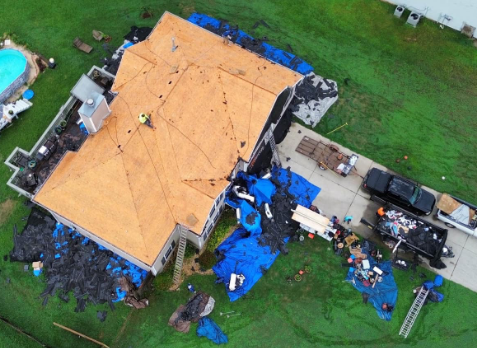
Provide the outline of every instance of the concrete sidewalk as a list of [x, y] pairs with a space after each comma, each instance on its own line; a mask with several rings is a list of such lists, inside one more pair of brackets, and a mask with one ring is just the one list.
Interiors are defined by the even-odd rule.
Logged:
[[[388, 169], [361, 155], [356, 165], [356, 170], [345, 178], [330, 170], [321, 170], [315, 161], [295, 151], [298, 145], [304, 136], [329, 143], [336, 144], [342, 152], [350, 155], [354, 152], [296, 123], [292, 123], [289, 133], [283, 142], [277, 146], [283, 168], [290, 166], [291, 170], [300, 175], [312, 183], [321, 188], [321, 192], [313, 203], [318, 207], [329, 217], [335, 215], [342, 221], [346, 215], [354, 216], [349, 226], [354, 231], [367, 238], [371, 237], [373, 233], [369, 228], [360, 223], [360, 219], [363, 217], [374, 223], [376, 219], [375, 213], [379, 206], [369, 199], [370, 195], [360, 187], [363, 179], [370, 168], [375, 167], [388, 171]], [[477, 273], [473, 267], [473, 263], [477, 261], [477, 238], [470, 236], [463, 232], [456, 229], [450, 229], [434, 217], [435, 211], [424, 219], [449, 230], [446, 244], [452, 248], [455, 255], [455, 258], [441, 258], [448, 268], [442, 270], [438, 270], [430, 267], [427, 259], [424, 259], [423, 266], [443, 276], [472, 290], [477, 292]], [[440, 193], [424, 186], [422, 187], [433, 193], [438, 200]]]

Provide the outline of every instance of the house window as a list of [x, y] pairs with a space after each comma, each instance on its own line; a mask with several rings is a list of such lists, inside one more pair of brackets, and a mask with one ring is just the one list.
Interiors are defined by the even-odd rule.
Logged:
[[166, 258], [164, 256], [161, 261], [162, 265], [164, 266], [166, 262]]
[[214, 204], [210, 213], [209, 215], [211, 218], [214, 213], [215, 211], [215, 204]]
[[211, 224], [208, 228], [207, 233], [206, 231], [207, 234], [210, 233], [211, 229], [212, 231], [213, 225]]
[[170, 255], [173, 249], [172, 246], [172, 244], [168, 249], [165, 255], [166, 260]]
[[214, 218], [214, 225], [216, 223], [220, 215], [221, 214], [217, 214]]
[[203, 236], [203, 237], [204, 242], [207, 238], [207, 233], [204, 233]]
[[171, 244], [171, 247], [174, 248], [176, 244], [177, 243], [173, 240]]

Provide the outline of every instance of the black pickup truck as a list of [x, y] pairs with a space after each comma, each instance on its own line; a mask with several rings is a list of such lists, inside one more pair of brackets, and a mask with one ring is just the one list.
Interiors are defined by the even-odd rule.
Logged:
[[407, 251], [411, 251], [430, 260], [429, 264], [433, 267], [439, 269], [446, 268], [446, 265], [441, 261], [441, 257], [453, 257], [454, 255], [450, 249], [445, 245], [448, 233], [447, 229], [442, 228], [426, 221], [421, 218], [398, 207], [390, 203], [384, 205], [385, 214], [379, 217], [375, 225], [363, 218], [361, 222], [380, 235], [384, 241], [393, 241], [395, 246], [399, 242], [398, 248]]
[[436, 202], [436, 200], [433, 194], [421, 188], [415, 183], [409, 180], [383, 171], [373, 167], [366, 175], [363, 181], [363, 188], [371, 193], [372, 195], [380, 198], [386, 202], [390, 202], [418, 215], [428, 215], [432, 212]]

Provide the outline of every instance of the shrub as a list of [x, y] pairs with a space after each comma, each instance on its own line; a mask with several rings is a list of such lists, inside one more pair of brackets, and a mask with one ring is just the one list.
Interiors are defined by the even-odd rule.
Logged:
[[196, 254], [196, 247], [193, 245], [189, 243], [186, 246], [185, 255], [184, 253], [184, 258], [188, 259]]
[[173, 284], [173, 282], [174, 264], [172, 262], [168, 262], [162, 273], [161, 273], [157, 275], [156, 276], [153, 281], [154, 288], [157, 290], [165, 291], [169, 289]]
[[199, 264], [206, 269], [210, 269], [215, 265], [216, 261], [216, 259], [214, 253], [206, 249], [199, 257]]
[[223, 240], [225, 236], [229, 231], [231, 227], [236, 225], [237, 223], [235, 212], [235, 210], [230, 208], [226, 208], [222, 214], [219, 221], [216, 226], [210, 237], [208, 242], [207, 249], [212, 252], [218, 247]]

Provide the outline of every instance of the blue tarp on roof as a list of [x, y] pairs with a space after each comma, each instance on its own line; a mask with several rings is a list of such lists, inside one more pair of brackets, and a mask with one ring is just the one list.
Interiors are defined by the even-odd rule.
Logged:
[[[242, 212], [241, 221], [243, 227], [236, 230], [216, 249], [215, 253], [218, 257], [218, 261], [212, 269], [218, 277], [216, 283], [225, 283], [227, 294], [232, 302], [238, 299], [248, 292], [271, 266], [280, 253], [278, 249], [273, 254], [270, 245], [265, 245], [264, 236], [272, 232], [266, 230], [270, 224], [269, 220], [263, 223], [264, 231], [262, 235], [262, 226], [260, 213], [244, 200], [233, 197], [233, 193], [229, 192], [225, 201], [234, 208], [240, 207]], [[320, 189], [307, 181], [302, 177], [288, 170], [275, 168], [272, 172], [272, 177], [275, 181], [270, 181], [276, 190], [265, 189], [260, 192], [275, 192], [271, 201], [280, 202], [286, 193], [295, 196], [294, 201], [306, 207], [310, 206], [312, 202], [320, 191]], [[232, 291], [228, 290], [232, 272], [238, 275], [242, 274], [246, 278], [241, 286]], [[288, 206], [281, 211], [282, 219], [291, 220], [292, 213]], [[242, 179], [252, 180], [253, 176], [238, 173], [237, 178]], [[290, 238], [279, 234], [278, 240], [282, 243], [287, 243]], [[256, 219], [253, 225], [248, 223], [246, 218], [251, 215]], [[263, 202], [270, 199], [268, 195], [264, 193]], [[290, 224], [285, 225], [293, 231]], [[269, 188], [269, 183], [263, 185]], [[283, 215], [290, 215], [285, 219]], [[272, 210], [277, 207], [272, 205]], [[259, 225], [256, 225], [257, 220]]]
[[196, 333], [198, 337], [206, 337], [210, 340], [217, 344], [228, 343], [228, 338], [214, 321], [208, 317], [204, 317], [199, 320], [197, 329]]
[[221, 21], [207, 15], [198, 13], [193, 13], [188, 19], [188, 21], [215, 33], [219, 35], [225, 36], [229, 35], [232, 36], [232, 41], [252, 51], [265, 57], [272, 61], [280, 64], [304, 75], [308, 74], [314, 70], [312, 66], [298, 57], [291, 53], [274, 47], [265, 42], [259, 41], [242, 31], [232, 27], [231, 25], [223, 21]]
[[374, 288], [371, 286], [364, 286], [362, 282], [358, 280], [354, 272], [354, 268], [350, 268], [346, 278], [356, 289], [362, 293], [365, 292], [369, 294], [368, 301], [373, 304], [380, 318], [390, 321], [392, 316], [392, 312], [384, 311], [382, 307], [384, 303], [395, 307], [397, 300], [398, 290], [394, 279], [391, 261], [387, 261], [377, 264], [375, 260], [371, 257], [365, 248], [363, 248], [362, 252], [367, 254], [371, 271], [375, 265], [376, 266], [383, 271], [390, 273], [382, 277], [382, 282], [377, 282]]

